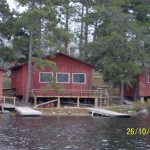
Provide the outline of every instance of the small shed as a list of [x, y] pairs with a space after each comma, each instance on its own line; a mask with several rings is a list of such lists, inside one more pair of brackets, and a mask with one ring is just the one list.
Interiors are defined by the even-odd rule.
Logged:
[[139, 98], [142, 100], [149, 98], [150, 98], [150, 77], [149, 73], [142, 73], [138, 75], [137, 79], [135, 84], [131, 86], [125, 86], [125, 90], [124, 92], [126, 97]]
[[[73, 57], [63, 53], [56, 53], [55, 56], [51, 57], [44, 58], [55, 63], [57, 68], [57, 71], [53, 71], [51, 68], [47, 67], [46, 66], [43, 70], [38, 66], [35, 67], [33, 63], [32, 65], [33, 66], [32, 73], [31, 87], [30, 91], [43, 89], [45, 87], [49, 85], [50, 85], [50, 78], [54, 78], [57, 85], [61, 86], [63, 90], [68, 90], [66, 91], [73, 90], [91, 90], [92, 88], [92, 72], [94, 68], [92, 65]], [[24, 63], [15, 66], [11, 68], [12, 76], [12, 80], [11, 84], [12, 88], [16, 90], [16, 96], [21, 96], [19, 97], [25, 98], [26, 89], [27, 85], [27, 79], [28, 63]], [[51, 94], [53, 93], [48, 93]]]
[[0, 67], [0, 98], [2, 95], [2, 91], [3, 79], [3, 74], [6, 70]]

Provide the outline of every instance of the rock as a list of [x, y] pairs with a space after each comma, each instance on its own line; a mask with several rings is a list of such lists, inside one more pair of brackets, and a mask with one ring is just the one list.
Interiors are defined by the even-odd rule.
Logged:
[[149, 112], [147, 108], [142, 109], [140, 112], [139, 110], [139, 114], [144, 115], [149, 115]]

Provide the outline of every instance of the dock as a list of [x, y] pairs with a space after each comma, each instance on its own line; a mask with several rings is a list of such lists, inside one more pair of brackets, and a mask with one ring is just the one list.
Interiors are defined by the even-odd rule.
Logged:
[[15, 107], [15, 109], [18, 113], [20, 116], [41, 116], [42, 114], [42, 112], [40, 111], [35, 110], [28, 107], [22, 107], [18, 106], [20, 107]]
[[121, 113], [116, 112], [104, 109], [100, 108], [88, 108], [88, 111], [92, 113], [92, 116], [95, 114], [108, 117], [123, 117], [128, 118], [131, 116], [129, 114]]

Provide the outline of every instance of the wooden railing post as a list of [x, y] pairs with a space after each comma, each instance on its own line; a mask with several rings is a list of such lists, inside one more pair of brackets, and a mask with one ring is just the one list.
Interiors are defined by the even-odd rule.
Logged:
[[60, 108], [60, 97], [58, 97], [57, 108]]
[[99, 107], [98, 106], [98, 98], [96, 96], [95, 101], [95, 108]]
[[5, 101], [5, 97], [2, 97], [3, 101], [2, 112], [4, 112], [4, 107]]
[[78, 96], [77, 101], [77, 107], [80, 107], [80, 100]]
[[14, 107], [16, 104], [16, 98], [14, 96]]
[[35, 95], [34, 100], [34, 107], [36, 107], [37, 103], [37, 97]]

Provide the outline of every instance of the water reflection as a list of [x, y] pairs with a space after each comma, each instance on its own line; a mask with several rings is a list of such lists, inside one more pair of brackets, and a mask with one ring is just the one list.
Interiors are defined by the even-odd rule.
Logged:
[[51, 116], [53, 117], [34, 117], [36, 118], [28, 117], [25, 118], [14, 115], [2, 114], [4, 115], [0, 115], [0, 144], [1, 150], [114, 150], [118, 149], [122, 150], [137, 149], [141, 150], [143, 149], [147, 150], [150, 149], [150, 133], [147, 135], [127, 135], [127, 128], [150, 128], [150, 117], [128, 118], [123, 119], [119, 118], [87, 117], [79, 117], [71, 116], [61, 117], [57, 116], [57, 117]]

